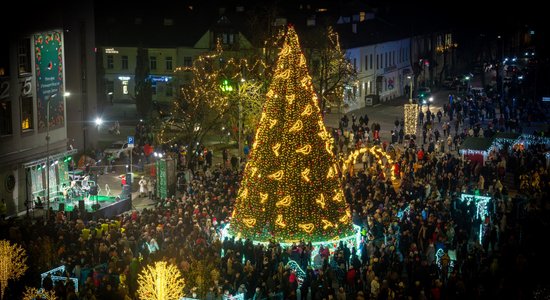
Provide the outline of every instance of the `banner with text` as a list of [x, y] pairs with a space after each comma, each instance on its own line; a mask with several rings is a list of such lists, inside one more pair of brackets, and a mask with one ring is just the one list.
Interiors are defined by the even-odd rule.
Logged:
[[64, 90], [63, 82], [64, 82], [63, 66], [64, 61], [62, 31], [51, 31], [49, 32], [34, 34], [34, 54], [35, 62], [37, 109], [38, 111], [38, 128], [39, 132], [43, 132], [47, 130], [47, 110], [49, 101], [49, 129], [63, 128], [65, 121], [64, 117], [65, 113], [65, 107], [63, 94]]

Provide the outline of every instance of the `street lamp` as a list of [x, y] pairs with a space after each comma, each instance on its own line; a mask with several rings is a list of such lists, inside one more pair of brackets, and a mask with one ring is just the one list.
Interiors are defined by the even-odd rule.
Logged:
[[50, 167], [50, 159], [49, 146], [50, 138], [49, 134], [50, 124], [50, 103], [51, 99], [57, 96], [57, 94], [50, 94], [50, 95], [47, 100], [46, 115], [46, 125], [47, 129], [46, 142], [46, 150], [47, 154], [46, 167], [46, 217], [47, 221], [49, 219], [50, 197], [50, 188], [49, 183], [50, 171], [49, 173]]
[[413, 101], [413, 83], [412, 76], [411, 77], [410, 75], [406, 77], [410, 80], [409, 100], [409, 102], [412, 103]]

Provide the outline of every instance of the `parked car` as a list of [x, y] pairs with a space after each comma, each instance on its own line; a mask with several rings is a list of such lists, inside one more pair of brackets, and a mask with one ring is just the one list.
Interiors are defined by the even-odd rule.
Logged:
[[128, 148], [128, 144], [124, 141], [118, 141], [113, 143], [107, 148], [104, 151], [105, 156], [111, 156], [115, 158], [115, 159], [120, 158], [124, 156], [129, 155], [131, 148]]

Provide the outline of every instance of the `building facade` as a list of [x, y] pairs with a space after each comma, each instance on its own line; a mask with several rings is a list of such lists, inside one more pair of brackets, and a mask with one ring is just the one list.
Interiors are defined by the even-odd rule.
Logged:
[[347, 98], [349, 111], [366, 106], [373, 105], [372, 100], [374, 94], [382, 102], [404, 95], [405, 91], [405, 87], [409, 82], [407, 75], [410, 71], [410, 38], [398, 39], [400, 40], [389, 41], [346, 49], [346, 53], [353, 65], [357, 73], [357, 82], [353, 89], [352, 97]]
[[[74, 148], [78, 147], [78, 142], [83, 143], [82, 132], [95, 111], [95, 67], [93, 7], [90, 1], [85, 1], [73, 7], [69, 4], [45, 17], [39, 12], [30, 12], [29, 20], [40, 20], [40, 24], [30, 22], [10, 31], [0, 44], [2, 54], [0, 65], [0, 154], [0, 196], [7, 206], [8, 216], [25, 211], [38, 196], [45, 200], [53, 199], [60, 189], [62, 183], [67, 177], [67, 156], [73, 154], [76, 150], [68, 152], [68, 145], [72, 144]], [[94, 136], [88, 138], [93, 143]]]

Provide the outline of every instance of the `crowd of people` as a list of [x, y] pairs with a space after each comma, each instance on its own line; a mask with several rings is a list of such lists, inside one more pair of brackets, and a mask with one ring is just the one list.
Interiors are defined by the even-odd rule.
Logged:
[[[334, 251], [312, 245], [311, 241], [303, 241], [288, 247], [275, 243], [260, 245], [248, 240], [221, 238], [220, 229], [229, 222], [239, 186], [241, 172], [225, 153], [222, 164], [205, 163], [201, 168], [193, 167], [175, 196], [157, 200], [155, 207], [131, 211], [110, 219], [91, 220], [66, 218], [61, 214], [52, 214], [48, 220], [12, 219], [4, 221], [0, 236], [22, 245], [27, 251], [29, 269], [23, 278], [10, 284], [6, 292], [13, 299], [19, 298], [25, 285], [54, 290], [59, 299], [137, 299], [138, 275], [145, 265], [162, 259], [177, 265], [186, 281], [184, 290], [187, 297], [201, 299], [229, 299], [241, 293], [245, 299], [477, 299], [485, 298], [512, 299], [533, 298], [549, 286], [546, 273], [549, 264], [540, 241], [548, 227], [549, 171], [546, 145], [533, 143], [526, 148], [503, 147], [493, 150], [485, 164], [471, 162], [461, 157], [447, 140], [452, 135], [448, 121], [460, 120], [454, 134], [462, 139], [470, 134], [470, 128], [456, 110], [446, 108], [443, 115], [422, 124], [426, 137], [402, 137], [388, 143], [380, 142], [380, 124], [369, 124], [368, 116], [343, 120], [336, 138], [339, 143], [338, 151], [348, 153], [357, 147], [379, 143], [393, 157], [394, 165], [368, 151], [352, 171], [343, 174], [343, 186], [354, 224], [361, 227], [362, 243], [353, 248], [343, 243]], [[71, 281], [55, 281], [48, 275], [42, 282], [39, 273], [65, 265], [66, 274], [54, 274], [78, 279], [78, 287]], [[461, 194], [486, 196], [491, 198], [485, 207], [478, 207], [474, 201], [462, 201]], [[403, 122], [396, 120], [394, 132], [403, 132]], [[466, 101], [461, 110], [469, 109], [473, 102]]]

